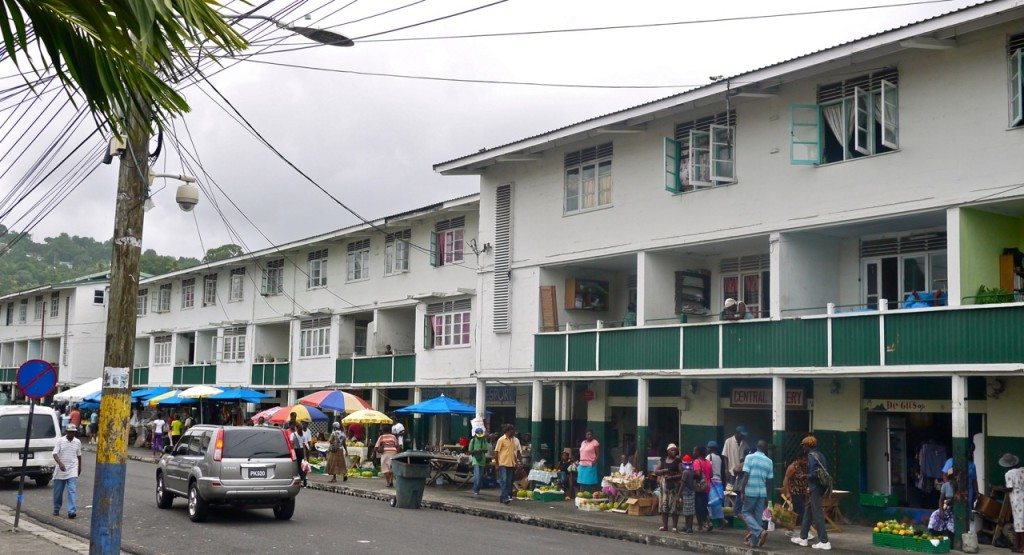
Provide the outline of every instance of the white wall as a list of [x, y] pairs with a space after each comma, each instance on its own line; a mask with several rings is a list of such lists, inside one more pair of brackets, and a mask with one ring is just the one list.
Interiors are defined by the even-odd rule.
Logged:
[[781, 258], [785, 263], [781, 265], [779, 279], [781, 290], [782, 317], [792, 317], [807, 314], [822, 314], [827, 303], [834, 302], [838, 304], [840, 281], [839, 239], [808, 233], [782, 233], [778, 245]]

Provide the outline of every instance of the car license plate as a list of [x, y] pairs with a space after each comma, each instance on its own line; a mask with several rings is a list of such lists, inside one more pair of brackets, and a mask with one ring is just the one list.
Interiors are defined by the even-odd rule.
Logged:
[[35, 457], [35, 453], [33, 452], [29, 452], [27, 453], [23, 452], [19, 452], [18, 455], [19, 460], [30, 459], [34, 459]]
[[264, 479], [268, 478], [268, 469], [264, 468], [257, 469], [255, 468], [249, 468], [247, 476], [250, 479]]

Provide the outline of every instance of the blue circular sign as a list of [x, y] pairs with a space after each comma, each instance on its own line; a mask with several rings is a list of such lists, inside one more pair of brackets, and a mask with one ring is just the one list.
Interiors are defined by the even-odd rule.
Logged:
[[37, 400], [46, 396], [53, 392], [57, 383], [57, 372], [52, 364], [43, 360], [33, 359], [25, 362], [19, 367], [16, 377], [16, 383], [19, 389], [26, 397]]

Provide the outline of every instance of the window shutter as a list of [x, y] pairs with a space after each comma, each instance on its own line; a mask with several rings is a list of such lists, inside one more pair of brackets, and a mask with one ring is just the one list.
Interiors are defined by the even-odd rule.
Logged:
[[896, 85], [885, 80], [881, 80], [881, 117], [882, 144], [887, 147], [894, 149], [898, 148], [898, 90]]
[[424, 349], [432, 349], [434, 345], [433, 315], [424, 315], [423, 342]]
[[732, 183], [736, 181], [735, 174], [734, 151], [734, 128], [729, 126], [710, 125], [711, 149], [711, 164], [710, 173], [711, 181], [718, 183]]
[[674, 139], [666, 137], [664, 141], [665, 165], [665, 180], [664, 185], [666, 190], [674, 194], [681, 192], [680, 168], [681, 160], [681, 146], [680, 142]]
[[512, 227], [512, 184], [498, 186], [496, 193], [494, 255], [493, 296], [493, 317], [492, 328], [495, 333], [510, 333], [510, 321], [509, 316], [511, 296], [510, 283], [510, 274]]
[[873, 104], [872, 95], [864, 89], [860, 87], [854, 87], [854, 94], [855, 125], [854, 134], [854, 149], [858, 152], [865, 155], [870, 155], [872, 150], [870, 143], [871, 135]]
[[709, 186], [713, 184], [710, 180], [710, 133], [706, 131], [690, 130], [689, 181], [692, 186]]
[[821, 113], [818, 104], [792, 104], [791, 109], [791, 165], [814, 165], [820, 162], [821, 121]]
[[430, 243], [429, 262], [432, 267], [437, 267], [439, 259], [438, 238], [438, 231], [430, 231]]
[[1009, 63], [1009, 83], [1010, 117], [1010, 125], [1015, 126], [1020, 125], [1024, 120], [1024, 48], [1019, 48], [1010, 56]]

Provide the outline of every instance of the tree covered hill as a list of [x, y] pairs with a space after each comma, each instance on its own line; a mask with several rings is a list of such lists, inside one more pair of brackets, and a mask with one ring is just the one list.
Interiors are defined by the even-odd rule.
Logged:
[[[37, 242], [29, 235], [15, 242], [18, 233], [0, 225], [0, 296], [42, 285], [69, 280], [84, 275], [109, 269], [111, 254], [111, 239], [101, 242], [89, 237], [70, 236], [66, 233]], [[140, 260], [140, 272], [157, 275], [194, 266], [204, 261], [210, 262], [242, 254], [242, 249], [236, 245], [231, 244], [209, 249], [203, 261], [190, 257], [161, 256], [153, 249], [144, 250]]]

